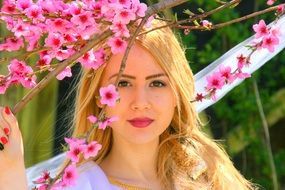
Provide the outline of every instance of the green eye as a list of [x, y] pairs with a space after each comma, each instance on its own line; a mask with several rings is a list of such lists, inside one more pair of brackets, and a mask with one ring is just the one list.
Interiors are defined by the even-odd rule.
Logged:
[[118, 83], [118, 87], [125, 87], [130, 86], [130, 83], [127, 81], [121, 80], [123, 81], [119, 81]]
[[154, 81], [149, 85], [152, 87], [162, 87], [166, 86], [164, 82], [158, 81]]

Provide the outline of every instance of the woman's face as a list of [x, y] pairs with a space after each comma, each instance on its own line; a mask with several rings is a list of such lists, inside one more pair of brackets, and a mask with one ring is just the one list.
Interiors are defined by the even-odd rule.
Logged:
[[[158, 139], [160, 134], [168, 127], [173, 117], [176, 104], [175, 96], [170, 85], [170, 82], [166, 74], [156, 61], [152, 55], [139, 44], [135, 44], [132, 48], [129, 54], [125, 70], [118, 84], [118, 89], [120, 96], [120, 101], [113, 107], [107, 107], [106, 112], [107, 116], [118, 116], [120, 120], [111, 123], [110, 127], [112, 127], [115, 141], [119, 139], [133, 143], [141, 144], [150, 142]], [[109, 84], [114, 84], [118, 73], [123, 54], [112, 55], [109, 63], [107, 65], [102, 76], [101, 86], [106, 86]]]

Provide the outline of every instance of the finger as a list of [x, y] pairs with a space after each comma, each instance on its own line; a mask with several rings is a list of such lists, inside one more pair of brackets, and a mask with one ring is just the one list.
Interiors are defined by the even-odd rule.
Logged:
[[[4, 120], [3, 122], [5, 123], [1, 125], [6, 136], [7, 134], [7, 137], [10, 133], [11, 132], [9, 124], [6, 122], [2, 116], [2, 115], [1, 113], [0, 118]], [[6, 107], [5, 106], [4, 111], [6, 114], [10, 114], [11, 112], [9, 108], [10, 107]], [[0, 109], [2, 109], [1, 107]]]
[[3, 108], [0, 108], [0, 112], [2, 117], [4, 121], [4, 125], [6, 126], [2, 126], [4, 131], [4, 134], [6, 130], [6, 133], [11, 134], [9, 133], [14, 133], [15, 136], [18, 132], [19, 131], [17, 119], [16, 118], [11, 111], [9, 107], [6, 106], [3, 110]]
[[8, 138], [4, 132], [2, 128], [0, 128], [0, 150], [3, 150], [5, 145], [8, 143]]
[[8, 124], [3, 118], [1, 114], [0, 116], [0, 127], [1, 125], [0, 130], [0, 144], [1, 142], [3, 146], [4, 145], [8, 143], [8, 135], [6, 134], [7, 132], [6, 130], [6, 133], [4, 129], [8, 129], [9, 127], [8, 128]]

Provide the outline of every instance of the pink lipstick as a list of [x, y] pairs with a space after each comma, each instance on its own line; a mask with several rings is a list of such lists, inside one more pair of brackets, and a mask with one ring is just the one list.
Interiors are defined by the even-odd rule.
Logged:
[[127, 121], [130, 122], [133, 127], [140, 128], [144, 128], [150, 125], [154, 120], [147, 117], [142, 117], [138, 118], [134, 118], [130, 120]]

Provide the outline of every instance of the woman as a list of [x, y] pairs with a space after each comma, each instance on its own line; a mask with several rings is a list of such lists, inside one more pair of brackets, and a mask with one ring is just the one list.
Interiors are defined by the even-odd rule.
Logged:
[[[118, 89], [120, 96], [120, 101], [113, 107], [107, 107], [106, 116], [119, 116], [118, 120], [110, 124], [110, 127], [103, 130], [96, 128], [90, 139], [95, 140], [102, 144], [102, 148], [95, 159], [82, 164], [80, 168], [80, 176], [76, 185], [72, 189], [82, 189], [87, 183], [90, 189], [100, 189], [98, 185], [91, 182], [95, 179], [101, 177], [108, 181], [114, 189], [152, 189], [157, 190], [166, 189], [215, 189], [219, 190], [228, 189], [255, 189], [234, 167], [228, 156], [218, 144], [204, 134], [199, 127], [199, 119], [194, 104], [189, 102], [194, 99], [194, 84], [193, 75], [189, 67], [183, 50], [169, 27], [138, 36], [130, 52], [124, 74], [118, 82]], [[117, 54], [111, 56], [107, 64], [96, 71], [90, 70], [84, 70], [79, 84], [78, 93], [75, 105], [74, 126], [74, 136], [82, 135], [91, 127], [91, 123], [85, 118], [92, 114], [97, 115], [102, 107], [98, 98], [99, 88], [115, 82], [123, 54]], [[11, 176], [5, 177], [7, 186], [14, 187], [11, 178], [16, 174], [25, 187], [23, 160], [20, 150], [20, 134], [14, 117], [6, 114], [2, 111], [1, 127], [10, 125], [11, 131], [8, 143], [4, 145], [4, 149], [0, 154], [0, 167], [4, 167], [9, 164], [9, 160], [16, 157], [21, 161], [15, 161], [17, 166], [14, 172], [9, 172]], [[161, 25], [161, 21], [153, 21], [153, 27]], [[10, 153], [11, 149], [17, 150], [14, 156]], [[5, 136], [3, 130], [0, 135]], [[0, 177], [0, 184], [4, 182]]]

